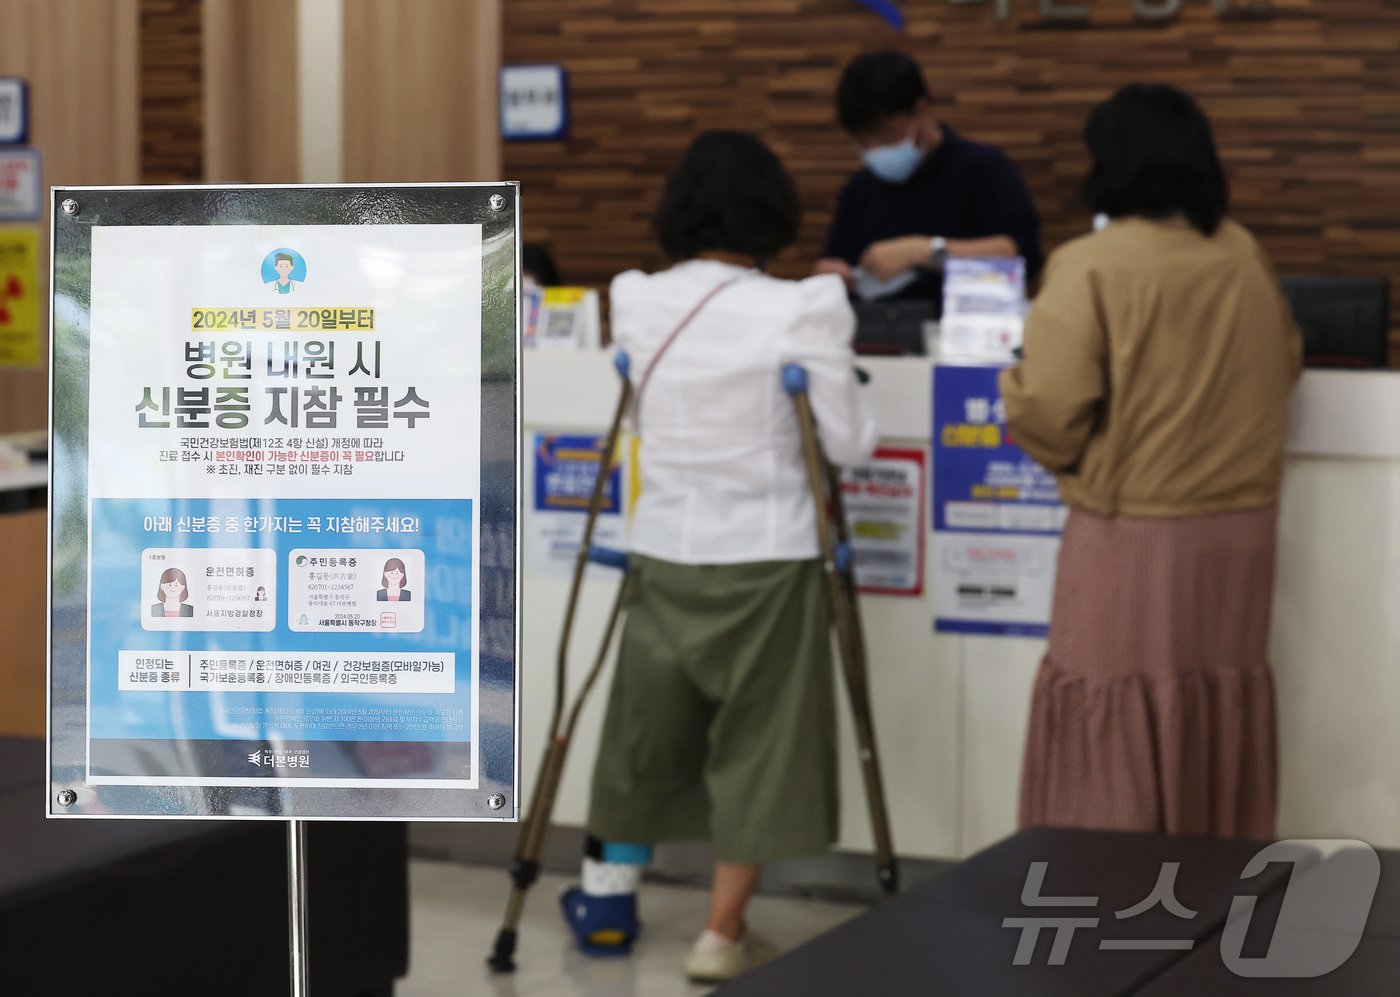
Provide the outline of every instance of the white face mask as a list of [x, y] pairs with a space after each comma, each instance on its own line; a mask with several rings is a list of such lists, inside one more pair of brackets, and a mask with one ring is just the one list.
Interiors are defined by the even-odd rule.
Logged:
[[880, 146], [862, 151], [862, 159], [867, 168], [879, 178], [892, 183], [904, 183], [910, 178], [922, 159], [922, 154], [911, 136], [896, 144]]

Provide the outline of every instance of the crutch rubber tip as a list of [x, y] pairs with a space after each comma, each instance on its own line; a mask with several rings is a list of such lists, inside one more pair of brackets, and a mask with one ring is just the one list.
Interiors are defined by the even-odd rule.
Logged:
[[517, 940], [517, 931], [509, 929], [503, 929], [498, 933], [493, 953], [488, 958], [487, 962], [493, 972], [504, 974], [513, 973], [516, 969], [516, 964], [513, 958]]
[[895, 862], [878, 866], [877, 874], [882, 890], [888, 895], [894, 895], [898, 890], [898, 870]]
[[806, 370], [800, 364], [785, 364], [781, 373], [784, 390], [791, 395], [805, 394], [808, 390], [808, 379]]

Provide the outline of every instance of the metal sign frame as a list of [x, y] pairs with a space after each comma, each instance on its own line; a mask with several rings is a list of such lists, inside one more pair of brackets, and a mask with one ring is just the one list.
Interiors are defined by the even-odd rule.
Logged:
[[[48, 714], [49, 817], [250, 819], [514, 820], [519, 816], [519, 542], [521, 481], [519, 189], [516, 183], [460, 184], [126, 187], [52, 188], [50, 347], [51, 351]], [[115, 745], [126, 752], [147, 751], [138, 785], [94, 774], [91, 767], [89, 647], [96, 609], [111, 617], [110, 598], [103, 591], [99, 607], [91, 598], [93, 505], [89, 468], [121, 457], [88, 451], [95, 349], [109, 333], [109, 291], [94, 310], [94, 240], [108, 226], [100, 241], [115, 248], [123, 238], [157, 240], [162, 233], [136, 233], [143, 226], [179, 227], [197, 245], [217, 246], [261, 226], [271, 235], [303, 230], [328, 240], [329, 226], [377, 226], [367, 234], [340, 228], [355, 245], [382, 247], [391, 265], [404, 244], [440, 245], [470, 231], [479, 250], [480, 279], [480, 389], [478, 425], [462, 425], [457, 440], [479, 430], [479, 474], [470, 514], [478, 542], [469, 551], [478, 579], [466, 596], [477, 653], [469, 663], [476, 720], [471, 771], [463, 761], [464, 743], [443, 738], [441, 750], [412, 758], [376, 756], [377, 763], [346, 749], [336, 763], [347, 778], [306, 778], [304, 773], [276, 772], [254, 785], [243, 779], [215, 779], [206, 733], [199, 742], [173, 737]], [[197, 712], [215, 695], [275, 697], [278, 691], [213, 693], [194, 685], [191, 662], [189, 691], [166, 695]], [[253, 743], [282, 759], [292, 753], [267, 720], [257, 738], [231, 738], [230, 751]], [[125, 590], [132, 607], [122, 625], [134, 629], [146, 614], [143, 575]], [[314, 546], [315, 540], [271, 540], [278, 579], [290, 577], [289, 546]], [[186, 628], [173, 646], [198, 653], [220, 650], [219, 642]], [[276, 653], [275, 636], [292, 625], [279, 606], [259, 652]], [[405, 615], [421, 611], [432, 623], [433, 602], [420, 594], [420, 608], [394, 607]], [[388, 734], [333, 744], [399, 744]], [[337, 632], [325, 642], [343, 648], [354, 634]], [[278, 497], [270, 481], [250, 501]], [[348, 696], [354, 693], [313, 690], [296, 696]], [[100, 418], [135, 419], [133, 411], [106, 412]], [[131, 693], [153, 703], [158, 689]], [[208, 301], [221, 307], [265, 302]], [[434, 336], [452, 324], [431, 322]], [[193, 336], [188, 327], [164, 331]], [[202, 272], [192, 260], [194, 285]], [[152, 281], [152, 292], [171, 285]]]

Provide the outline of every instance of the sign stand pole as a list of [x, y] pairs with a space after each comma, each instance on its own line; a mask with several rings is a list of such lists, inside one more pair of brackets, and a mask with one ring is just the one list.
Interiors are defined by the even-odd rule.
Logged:
[[292, 997], [308, 997], [307, 917], [306, 848], [306, 831], [304, 822], [292, 818], [288, 823], [288, 880]]

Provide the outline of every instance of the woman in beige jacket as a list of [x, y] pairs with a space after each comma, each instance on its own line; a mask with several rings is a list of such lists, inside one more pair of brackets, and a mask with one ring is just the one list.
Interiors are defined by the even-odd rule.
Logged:
[[1112, 219], [1105, 229], [1067, 244], [1053, 256], [1026, 325], [1024, 359], [1000, 378], [1009, 424], [1017, 443], [1057, 477], [1069, 514], [1060, 555], [1049, 644], [1033, 693], [1021, 791], [1020, 822], [1269, 839], [1274, 835], [1277, 777], [1274, 690], [1266, 654], [1275, 561], [1275, 534], [1288, 396], [1299, 372], [1301, 340], [1264, 252], [1245, 229], [1226, 218], [1227, 190], [1208, 122], [1191, 98], [1169, 87], [1134, 85], [1121, 90], [1092, 113], [1084, 135], [1094, 163], [1085, 188], [1091, 207]]

